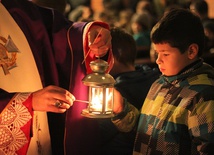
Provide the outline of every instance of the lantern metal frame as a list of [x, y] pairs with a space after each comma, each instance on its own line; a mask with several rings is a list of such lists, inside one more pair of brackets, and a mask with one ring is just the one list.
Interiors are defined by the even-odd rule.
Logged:
[[[90, 62], [90, 67], [93, 72], [89, 74], [86, 75], [82, 80], [82, 81], [84, 85], [89, 86], [89, 102], [87, 108], [88, 109], [83, 109], [81, 115], [86, 117], [93, 118], [109, 118], [114, 116], [113, 112], [113, 108], [114, 104], [113, 105], [114, 97], [113, 99], [114, 93], [114, 87], [115, 81], [113, 77], [109, 74], [105, 73], [108, 67], [108, 63], [105, 61], [101, 59], [97, 59], [97, 60]], [[103, 103], [99, 103], [100, 108], [94, 108], [95, 104], [95, 95], [97, 98], [99, 94], [99, 97], [98, 102], [102, 102]]]

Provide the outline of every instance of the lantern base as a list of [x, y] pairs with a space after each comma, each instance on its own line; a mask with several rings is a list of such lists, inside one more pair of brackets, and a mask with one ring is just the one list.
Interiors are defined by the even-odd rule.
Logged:
[[109, 118], [114, 117], [114, 114], [112, 113], [107, 114], [103, 114], [97, 113], [98, 114], [90, 112], [89, 113], [88, 109], [84, 109], [84, 111], [83, 109], [81, 115], [85, 117], [92, 118]]

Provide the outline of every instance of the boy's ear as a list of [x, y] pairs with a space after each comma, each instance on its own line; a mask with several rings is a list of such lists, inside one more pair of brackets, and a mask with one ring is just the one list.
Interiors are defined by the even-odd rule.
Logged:
[[189, 59], [193, 59], [197, 57], [198, 53], [198, 45], [196, 44], [191, 44], [188, 49], [188, 57]]

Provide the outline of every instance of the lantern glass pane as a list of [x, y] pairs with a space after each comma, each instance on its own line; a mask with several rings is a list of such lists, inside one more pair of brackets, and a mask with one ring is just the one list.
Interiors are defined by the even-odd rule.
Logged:
[[88, 109], [90, 113], [99, 114], [105, 114], [114, 113], [112, 112], [113, 108], [113, 89], [112, 87], [108, 88], [110, 87], [93, 86], [93, 88], [91, 85], [89, 95], [89, 105]]

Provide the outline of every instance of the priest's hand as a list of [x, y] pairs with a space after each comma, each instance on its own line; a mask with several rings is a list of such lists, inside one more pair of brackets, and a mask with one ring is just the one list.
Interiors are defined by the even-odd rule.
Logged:
[[62, 88], [55, 86], [48, 86], [44, 88], [33, 93], [31, 94], [33, 95], [32, 104], [33, 110], [38, 111], [44, 111], [51, 112], [62, 113], [64, 112], [72, 106], [75, 99], [75, 97], [68, 91]]
[[92, 26], [89, 31], [88, 34], [88, 42], [91, 53], [92, 52], [96, 55], [94, 56], [100, 57], [104, 56], [108, 51], [111, 47], [111, 35], [109, 30], [103, 27], [96, 25], [92, 25]]

